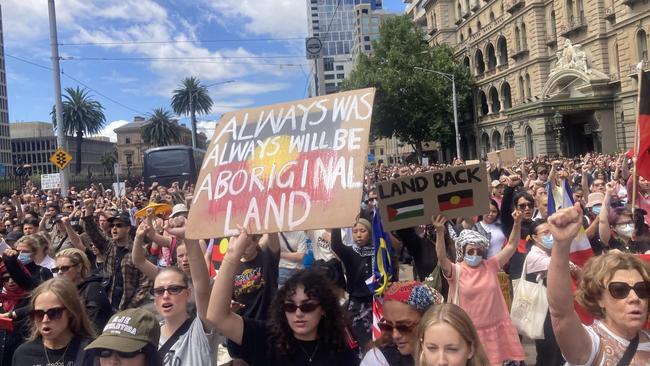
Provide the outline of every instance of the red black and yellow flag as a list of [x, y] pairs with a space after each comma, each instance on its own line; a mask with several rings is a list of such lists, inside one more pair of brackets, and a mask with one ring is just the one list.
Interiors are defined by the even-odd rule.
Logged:
[[634, 147], [638, 146], [638, 153], [636, 167], [638, 175], [650, 180], [650, 71], [642, 71], [639, 83], [639, 111], [637, 129], [638, 127], [638, 144]]
[[462, 190], [438, 195], [438, 199], [439, 209], [441, 212], [444, 211], [466, 207], [470, 207], [474, 205], [473, 194], [473, 189], [465, 189], [467, 190]]

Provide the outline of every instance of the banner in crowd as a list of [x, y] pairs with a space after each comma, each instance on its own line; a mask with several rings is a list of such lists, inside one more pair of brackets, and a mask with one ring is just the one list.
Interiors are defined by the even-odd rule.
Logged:
[[50, 174], [41, 174], [41, 189], [43, 190], [56, 189], [60, 188], [60, 174], [58, 173], [54, 173]]
[[516, 163], [517, 160], [515, 152], [515, 149], [506, 149], [504, 150], [500, 150], [487, 153], [487, 159], [493, 164], [497, 165], [499, 162], [499, 154], [501, 159], [502, 167], [509, 168]]
[[377, 187], [380, 211], [385, 231], [391, 231], [430, 223], [432, 215], [439, 213], [449, 218], [462, 217], [469, 217], [487, 213], [489, 209], [488, 178], [485, 164], [476, 164], [456, 167], [409, 176], [380, 183]]
[[218, 124], [202, 165], [189, 214], [188, 235], [195, 239], [221, 237], [237, 234], [237, 224], [248, 228], [250, 233], [265, 233], [351, 226], [357, 216], [361, 199], [370, 125], [375, 88], [368, 88], [286, 103], [228, 113], [223, 116]]

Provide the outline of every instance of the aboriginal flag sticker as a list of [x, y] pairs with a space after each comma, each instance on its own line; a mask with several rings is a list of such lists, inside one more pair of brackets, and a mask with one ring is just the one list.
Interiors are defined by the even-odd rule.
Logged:
[[440, 212], [461, 208], [474, 206], [473, 189], [467, 189], [465, 190], [455, 191], [438, 195], [438, 200], [439, 208]]

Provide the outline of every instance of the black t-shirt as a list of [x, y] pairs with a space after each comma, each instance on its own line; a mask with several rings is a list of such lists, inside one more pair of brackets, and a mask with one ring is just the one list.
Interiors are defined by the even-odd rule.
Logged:
[[240, 312], [242, 316], [258, 320], [266, 320], [268, 315], [268, 309], [277, 289], [279, 256], [279, 253], [275, 253], [269, 249], [266, 248], [259, 251], [257, 255], [252, 261], [246, 262], [242, 262], [234, 280], [233, 300], [246, 305]]
[[613, 237], [611, 237], [609, 241], [609, 249], [617, 249], [625, 253], [639, 254], [643, 254], [650, 249], [650, 244], [647, 242], [635, 241], [631, 241], [626, 245], [624, 241]]
[[[93, 358], [90, 353], [86, 353], [83, 349], [90, 341], [75, 335], [71, 340], [68, 346], [57, 350], [53, 350], [45, 348], [40, 338], [23, 344], [14, 352], [12, 366], [45, 366], [49, 363], [53, 365], [74, 366], [78, 366], [93, 365]], [[60, 361], [63, 363], [56, 363]]]
[[[243, 359], [251, 366], [265, 365], [272, 366], [304, 366], [355, 366], [359, 365], [360, 361], [357, 353], [350, 349], [346, 349], [344, 352], [332, 354], [327, 348], [317, 344], [317, 341], [309, 342], [304, 342], [300, 341], [301, 350], [290, 355], [280, 355], [276, 353], [275, 349], [269, 346], [270, 342], [269, 335], [266, 325], [262, 322], [244, 318], [244, 330], [241, 346], [233, 346], [238, 349], [238, 354], [244, 355]], [[228, 345], [232, 347], [233, 342]], [[309, 361], [310, 356], [312, 360]]]

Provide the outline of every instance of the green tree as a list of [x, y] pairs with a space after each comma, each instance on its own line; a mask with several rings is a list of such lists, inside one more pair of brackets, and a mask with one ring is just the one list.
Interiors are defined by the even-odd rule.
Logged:
[[179, 115], [190, 116], [191, 122], [192, 138], [193, 142], [197, 142], [196, 113], [206, 114], [210, 113], [213, 103], [206, 87], [202, 85], [198, 78], [192, 76], [184, 79], [179, 87], [173, 91], [171, 105], [174, 112]]
[[154, 146], [165, 146], [174, 144], [178, 141], [180, 133], [180, 127], [172, 121], [172, 115], [167, 111], [162, 108], [157, 108], [150, 113], [146, 124], [142, 128], [142, 138], [145, 143]]
[[[94, 135], [100, 133], [104, 126], [105, 122], [104, 108], [101, 103], [91, 98], [86, 89], [74, 88], [65, 88], [65, 95], [63, 95], [63, 131], [66, 136], [74, 136], [76, 144], [76, 153], [75, 174], [81, 174], [82, 153], [82, 149], [83, 135]], [[53, 107], [51, 113], [52, 120], [55, 128], [58, 128], [57, 124], [55, 107]]]
[[373, 43], [374, 53], [369, 56], [362, 55], [356, 68], [343, 83], [343, 89], [348, 90], [373, 86], [377, 88], [373, 111], [371, 133], [374, 138], [382, 137], [389, 138], [394, 136], [413, 147], [420, 160], [422, 156], [422, 142], [436, 140], [447, 146], [455, 146], [453, 117], [452, 86], [450, 81], [436, 74], [417, 69], [417, 67], [454, 75], [456, 84], [459, 119], [471, 104], [471, 76], [468, 69], [454, 59], [452, 48], [445, 44], [431, 47], [425, 42], [423, 32], [409, 20], [408, 16], [397, 16], [385, 20], [380, 29], [380, 39]]
[[118, 153], [116, 148], [112, 148], [114, 150], [107, 152], [101, 156], [100, 161], [102, 165], [104, 170], [104, 174], [106, 174], [106, 172], [113, 172], [114, 166], [118, 161]]

